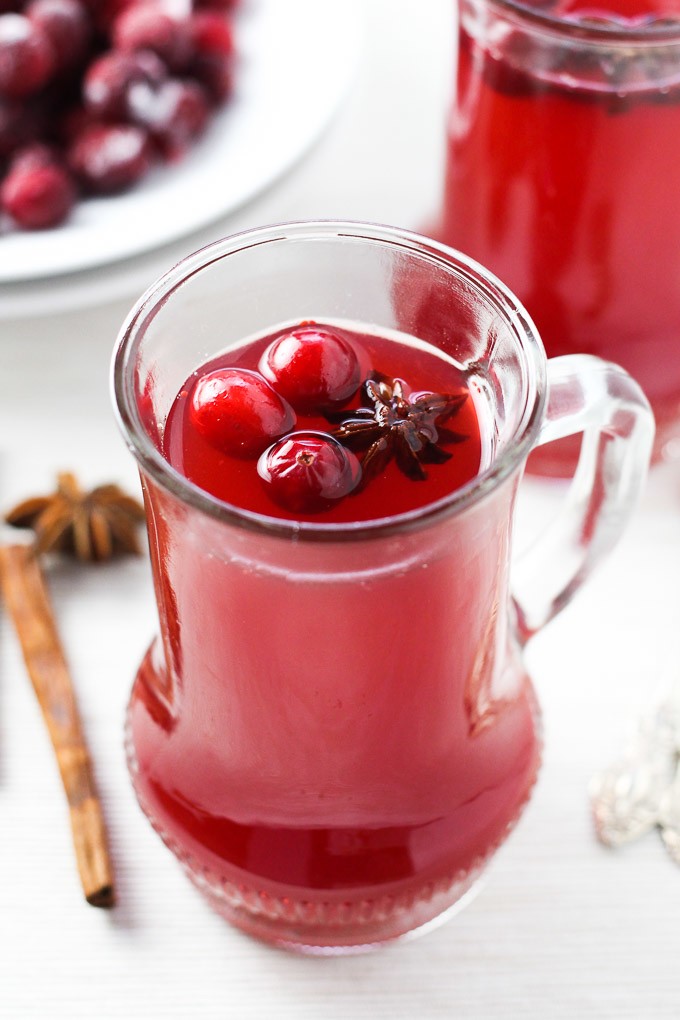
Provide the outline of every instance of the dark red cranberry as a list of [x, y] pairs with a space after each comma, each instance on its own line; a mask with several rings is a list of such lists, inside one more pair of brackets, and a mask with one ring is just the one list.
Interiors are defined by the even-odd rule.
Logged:
[[52, 227], [62, 222], [70, 212], [76, 200], [76, 187], [71, 174], [51, 150], [41, 145], [35, 145], [18, 152], [13, 159], [0, 189], [0, 204], [18, 225], [27, 229], [40, 229]]
[[33, 24], [41, 28], [50, 41], [55, 55], [55, 65], [57, 70], [65, 70], [82, 62], [87, 54], [92, 32], [91, 19], [81, 0], [32, 0], [25, 9], [25, 14]]
[[314, 432], [295, 432], [277, 441], [262, 454], [258, 461], [258, 471], [272, 500], [278, 505], [293, 513], [316, 513], [329, 508], [356, 488], [361, 476], [361, 467], [356, 456], [327, 434]]
[[194, 8], [202, 10], [211, 10], [225, 12], [235, 11], [240, 5], [241, 0], [194, 0]]
[[154, 52], [171, 70], [178, 71], [185, 69], [193, 53], [193, 48], [187, 20], [176, 17], [156, 3], [142, 2], [127, 8], [115, 19], [112, 35], [114, 48], [123, 51], [148, 50]]
[[143, 91], [155, 88], [167, 79], [167, 69], [157, 55], [148, 51], [120, 53], [115, 51], [110, 51], [100, 57], [91, 64], [84, 77], [82, 90], [84, 105], [99, 117], [110, 120], [124, 120], [128, 117], [132, 90], [137, 89]]
[[214, 105], [219, 106], [232, 94], [234, 83], [234, 72], [233, 61], [231, 57], [216, 54], [196, 56], [191, 65], [191, 76], [203, 86]]
[[214, 11], [205, 10], [195, 12], [190, 19], [189, 26], [193, 47], [196, 53], [202, 55], [220, 54], [226, 56], [232, 55], [234, 51], [234, 40], [230, 21], [221, 14]]
[[311, 324], [301, 326], [278, 338], [268, 347], [262, 356], [259, 367], [262, 374], [274, 384], [279, 392], [298, 410], [312, 410], [343, 402], [350, 398], [358, 388], [360, 381], [360, 367], [358, 357], [352, 344], [337, 332]]
[[19, 98], [31, 95], [39, 90], [48, 81], [54, 70], [55, 57], [51, 43], [42, 28], [34, 24], [24, 15], [12, 13], [0, 14], [0, 95], [12, 98]]
[[98, 123], [84, 128], [75, 138], [68, 151], [68, 163], [86, 190], [98, 194], [110, 194], [124, 190], [142, 178], [149, 170], [153, 161], [153, 148], [147, 131], [135, 125], [121, 124], [104, 124]]
[[0, 159], [10, 155], [17, 149], [35, 136], [35, 132], [31, 130], [27, 120], [25, 106], [18, 100], [7, 99], [0, 96]]
[[274, 440], [289, 432], [295, 426], [295, 415], [288, 403], [257, 372], [236, 368], [221, 368], [199, 377], [190, 398], [190, 419], [197, 430], [213, 445], [224, 452], [240, 457], [256, 457]]
[[147, 127], [165, 159], [172, 160], [180, 158], [205, 128], [209, 115], [209, 102], [205, 91], [195, 82], [171, 79], [153, 90], [134, 89], [130, 97], [130, 117], [137, 123]]
[[214, 102], [221, 103], [231, 94], [233, 86], [233, 64], [234, 44], [231, 26], [224, 15], [211, 10], [199, 11], [195, 12], [191, 19], [192, 40], [195, 53], [190, 66], [191, 74], [204, 86]]
[[56, 135], [63, 145], [69, 146], [87, 127], [100, 122], [96, 114], [83, 106], [76, 104], [65, 108], [57, 118]]
[[115, 20], [120, 14], [124, 10], [138, 2], [138, 0], [84, 0], [98, 30], [108, 33]]

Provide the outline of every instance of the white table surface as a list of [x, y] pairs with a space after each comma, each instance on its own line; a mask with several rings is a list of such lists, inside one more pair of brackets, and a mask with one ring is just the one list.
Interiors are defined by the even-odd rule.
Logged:
[[[450, 923], [420, 939], [367, 956], [330, 959], [297, 957], [259, 945], [211, 914], [143, 818], [128, 783], [122, 747], [123, 712], [135, 669], [155, 627], [155, 614], [147, 560], [127, 560], [89, 570], [60, 564], [49, 572], [53, 598], [78, 693], [109, 826], [119, 901], [111, 912], [89, 908], [80, 897], [65, 806], [49, 742], [7, 618], [2, 614], [0, 685], [0, 1018], [286, 1018], [327, 1020], [397, 1018], [677, 1018], [680, 1014], [680, 870], [667, 856], [656, 833], [614, 853], [596, 843], [590, 821], [587, 788], [591, 774], [614, 758], [680, 656], [680, 463], [654, 469], [632, 525], [612, 557], [570, 607], [531, 644], [527, 659], [545, 712], [546, 759], [533, 800], [524, 818], [489, 870], [486, 884], [478, 898]], [[334, 216], [422, 226], [436, 207], [442, 170], [443, 130], [449, 74], [452, 4], [447, 0], [364, 0], [366, 27], [362, 61], [346, 102], [315, 149], [283, 181], [228, 220], [185, 242], [185, 252], [225, 232], [276, 220]], [[115, 303], [33, 318], [0, 321], [0, 494], [3, 508], [30, 493], [50, 490], [58, 469], [74, 469], [87, 486], [112, 479], [137, 492], [136, 469], [117, 431], [109, 406], [108, 364], [117, 329], [133, 297], [167, 264], [161, 252], [157, 268], [146, 261]], [[520, 530], [527, 534], [555, 512], [563, 495], [561, 485], [527, 481], [520, 509]]]

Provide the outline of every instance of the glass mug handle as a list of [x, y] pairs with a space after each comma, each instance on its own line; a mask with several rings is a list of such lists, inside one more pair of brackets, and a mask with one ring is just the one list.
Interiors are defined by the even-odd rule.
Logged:
[[558, 517], [513, 564], [513, 593], [519, 639], [524, 644], [567, 604], [592, 571], [616, 544], [637, 504], [646, 477], [654, 433], [654, 420], [648, 401], [638, 384], [620, 367], [590, 355], [568, 355], [547, 361], [548, 398], [545, 416], [536, 446], [583, 432], [580, 457], [562, 509]]

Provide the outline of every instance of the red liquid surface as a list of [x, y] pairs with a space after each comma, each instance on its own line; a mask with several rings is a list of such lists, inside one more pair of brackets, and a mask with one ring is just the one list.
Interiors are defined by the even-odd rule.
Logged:
[[[129, 712], [137, 791], [146, 810], [177, 851], [189, 856], [192, 873], [207, 868], [213, 881], [227, 882], [284, 912], [293, 904], [343, 904], [351, 913], [387, 895], [402, 911], [388, 932], [411, 927], [403, 906], [465, 877], [504, 838], [527, 798], [539, 765], [535, 702], [507, 629], [506, 612], [510, 506], [515, 487], [507, 487], [461, 516], [400, 537], [362, 542], [299, 543], [237, 529], [225, 537], [216, 525], [176, 511], [167, 495], [148, 484], [147, 495], [156, 515], [151, 542], [167, 669], [152, 652], [139, 672]], [[479, 468], [481, 439], [472, 399], [454, 421], [469, 437], [446, 464], [428, 466], [428, 482], [412, 482], [390, 465], [384, 475], [331, 511], [331, 519], [364, 519], [409, 508], [473, 477]], [[283, 514], [267, 497], [250, 464], [222, 458], [193, 432], [181, 394], [165, 432], [165, 452], [177, 468], [221, 498], [266, 514]], [[455, 366], [421, 350], [379, 337], [356, 336], [373, 368], [427, 390], [460, 388], [464, 381]], [[254, 367], [266, 340], [224, 357]], [[322, 941], [361, 941], [351, 924], [349, 934], [318, 935]], [[210, 362], [182, 387], [188, 393]]]
[[[449, 124], [448, 155], [442, 238], [486, 265], [510, 286], [528, 309], [551, 356], [580, 352], [595, 354], [622, 365], [639, 381], [652, 403], [661, 431], [680, 417], [680, 195], [673, 170], [680, 158], [680, 55], [676, 47], [644, 68], [643, 62], [573, 42], [573, 50], [559, 49], [549, 38], [512, 31], [497, 34], [492, 48], [468, 33], [464, 16], [461, 21], [456, 93]], [[535, 4], [538, 10], [578, 22], [581, 17], [608, 18], [611, 24], [640, 26], [655, 18], [680, 17], [680, 5], [654, 0], [567, 0], [557, 5]]]
[[[480, 431], [473, 400], [468, 400], [448, 426], [466, 437], [465, 441], [450, 446], [451, 458], [443, 464], [427, 465], [427, 479], [417, 481], [407, 480], [394, 459], [367, 485], [321, 513], [303, 514], [288, 511], [273, 501], [257, 472], [257, 458], [246, 459], [223, 453], [192, 428], [187, 410], [194, 387], [201, 376], [216, 368], [230, 366], [256, 370], [262, 353], [273, 339], [287, 330], [281, 331], [230, 352], [200, 368], [182, 390], [171, 412], [166, 429], [164, 451], [169, 461], [194, 483], [225, 502], [259, 514], [290, 520], [304, 520], [328, 523], [371, 520], [410, 511], [443, 498], [474, 478], [479, 471], [481, 455]], [[416, 348], [377, 336], [342, 330], [342, 335], [354, 343], [363, 367], [362, 380], [376, 370], [390, 377], [403, 379], [411, 392], [431, 391], [441, 393], [467, 392], [464, 377], [454, 364], [422, 348]], [[328, 432], [335, 428], [322, 413], [298, 413], [295, 429]], [[360, 404], [359, 393], [340, 407], [348, 413]]]

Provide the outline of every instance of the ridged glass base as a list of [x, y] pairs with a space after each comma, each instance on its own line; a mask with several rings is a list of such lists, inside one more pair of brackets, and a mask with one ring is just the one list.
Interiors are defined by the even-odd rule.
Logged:
[[463, 869], [436, 872], [428, 871], [392, 882], [357, 888], [307, 888], [284, 884], [257, 876], [219, 859], [210, 850], [193, 847], [191, 835], [180, 839], [169, 828], [164, 818], [148, 802], [144, 782], [140, 774], [131, 728], [131, 716], [128, 712], [126, 747], [129, 770], [139, 803], [154, 829], [179, 861], [188, 877], [204, 896], [212, 908], [234, 926], [253, 937], [283, 949], [314, 955], [343, 955], [370, 951], [391, 942], [415, 937], [443, 923], [460, 910], [475, 896], [481, 885], [481, 877], [487, 863], [515, 826], [530, 796], [540, 762], [540, 740], [537, 746], [529, 783], [506, 824], [480, 854]]
[[182, 864], [188, 876], [200, 890], [214, 909], [229, 922], [251, 936], [285, 949], [313, 955], [344, 955], [368, 952], [397, 940], [416, 937], [443, 923], [465, 906], [474, 896], [481, 885], [481, 866], [455, 879], [426, 884], [399, 896], [384, 894], [372, 899], [365, 898], [355, 901], [278, 898], [208, 876], [204, 869], [194, 869], [186, 859]]
[[127, 740], [128, 765], [139, 803], [154, 829], [177, 858], [188, 877], [218, 914], [248, 935], [283, 949], [313, 955], [347, 955], [368, 952], [392, 942], [414, 938], [444, 923], [472, 900], [482, 886], [482, 873], [496, 846], [467, 871], [416, 884], [415, 880], [408, 886], [380, 892], [374, 897], [366, 895], [350, 899], [345, 891], [294, 897], [263, 889], [240, 877], [231, 879], [219, 875], [199, 863], [170, 836], [148, 808], [137, 782], [137, 770], [133, 746]]

